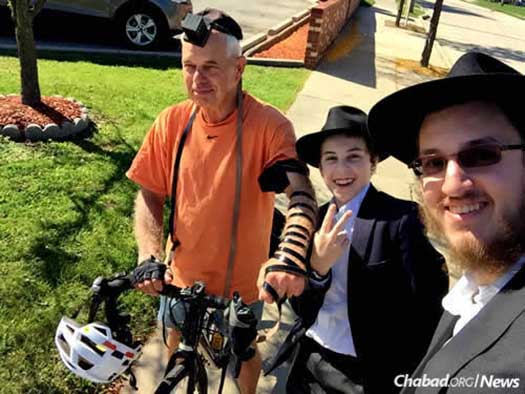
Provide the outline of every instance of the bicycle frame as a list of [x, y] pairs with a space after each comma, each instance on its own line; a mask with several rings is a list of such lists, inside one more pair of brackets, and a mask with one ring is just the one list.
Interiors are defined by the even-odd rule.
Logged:
[[[169, 394], [183, 378], [188, 378], [188, 384], [187, 393], [193, 393], [197, 386], [202, 394], [207, 394], [207, 373], [205, 367], [203, 352], [207, 355], [213, 364], [223, 370], [218, 394], [222, 392], [226, 370], [232, 360], [233, 376], [238, 378], [241, 362], [231, 351], [231, 341], [228, 335], [222, 333], [214, 323], [214, 313], [225, 310], [229, 305], [231, 300], [206, 294], [204, 282], [195, 282], [193, 286], [183, 289], [169, 285], [165, 285], [162, 294], [171, 297], [175, 297], [185, 305], [185, 318], [181, 330], [181, 341], [178, 348], [169, 360], [163, 380], [156, 389], [155, 394]], [[104, 309], [108, 326], [112, 331], [114, 338], [126, 344], [132, 344], [132, 335], [129, 327], [130, 315], [119, 311], [118, 298], [122, 293], [133, 288], [133, 276], [121, 273], [110, 279], [99, 277], [93, 283], [91, 301], [89, 308], [88, 322], [93, 322], [100, 306], [104, 303]], [[134, 387], [135, 381], [133, 373], [128, 369], [131, 378], [130, 383]]]
[[[199, 383], [204, 387], [203, 381], [207, 382], [207, 373], [205, 369], [203, 356], [198, 349], [199, 343], [216, 367], [223, 370], [219, 392], [221, 394], [226, 369], [230, 360], [230, 344], [218, 329], [210, 328], [212, 316], [208, 309], [225, 310], [229, 301], [221, 297], [208, 296], [205, 292], [205, 285], [201, 282], [196, 282], [192, 287], [184, 289], [174, 294], [185, 307], [185, 317], [181, 332], [181, 341], [178, 348], [170, 358], [166, 370], [164, 379], [157, 388], [154, 394], [169, 394], [173, 388], [173, 382], [169, 381], [176, 378], [175, 373], [187, 374], [188, 378], [187, 394], [193, 393]], [[208, 338], [218, 335], [222, 336], [220, 348], [213, 345]], [[176, 367], [182, 365], [183, 371], [178, 370], [174, 373], [170, 374]]]

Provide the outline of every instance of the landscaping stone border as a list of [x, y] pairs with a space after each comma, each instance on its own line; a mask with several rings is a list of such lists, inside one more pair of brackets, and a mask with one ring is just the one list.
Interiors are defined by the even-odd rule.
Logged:
[[309, 22], [310, 16], [310, 7], [294, 15], [269, 29], [266, 34], [262, 34], [254, 38], [254, 42], [250, 42], [250, 45], [243, 46], [244, 54], [248, 59], [248, 64], [253, 64], [270, 66], [293, 67], [304, 67], [304, 61], [281, 59], [257, 58], [252, 56], [257, 53], [269, 48], [279, 42], [285, 39], [298, 29], [300, 27]]
[[[0, 125], [0, 135], [4, 136], [16, 141], [29, 141], [34, 142], [52, 140], [62, 141], [67, 140], [87, 130], [92, 123], [89, 117], [89, 111], [83, 103], [71, 97], [65, 98], [59, 95], [55, 95], [51, 97], [61, 98], [79, 105], [81, 110], [81, 116], [73, 119], [73, 121], [66, 121], [59, 125], [52, 123], [44, 125], [34, 124], [29, 124], [25, 129], [20, 130], [18, 126], [13, 124]], [[14, 94], [0, 95], [0, 98], [20, 95]]]
[[[327, 50], [337, 37], [340, 31], [348, 22], [358, 8], [360, 0], [318, 0], [312, 2], [312, 6], [301, 12], [269, 29], [267, 33], [256, 37], [243, 48], [250, 64], [291, 67], [305, 67], [311, 69], [315, 69]], [[309, 28], [304, 59], [300, 63], [296, 60], [290, 61], [283, 59], [254, 58], [253, 55], [266, 49], [285, 39], [294, 31], [305, 23], [309, 23]]]

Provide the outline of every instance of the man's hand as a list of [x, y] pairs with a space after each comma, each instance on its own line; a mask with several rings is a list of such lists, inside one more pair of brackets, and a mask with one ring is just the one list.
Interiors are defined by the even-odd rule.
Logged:
[[348, 235], [344, 229], [346, 223], [353, 213], [350, 211], [345, 212], [334, 226], [334, 217], [336, 213], [336, 208], [335, 204], [331, 204], [324, 218], [321, 228], [314, 234], [314, 244], [310, 261], [312, 269], [321, 275], [326, 275], [342, 254], [349, 242]]
[[[165, 265], [153, 256], [143, 261], [133, 272], [133, 284], [136, 289], [148, 295], [157, 296], [159, 295], [163, 288], [164, 282], [169, 283], [166, 280], [169, 271]], [[172, 276], [169, 281], [171, 283]]]
[[259, 290], [259, 299], [267, 303], [272, 303], [275, 301], [271, 295], [271, 294], [264, 290], [262, 286], [265, 281], [275, 289], [280, 299], [284, 296], [288, 297], [295, 296], [299, 296], [304, 290], [306, 281], [305, 277], [285, 272], [269, 272], [266, 276], [265, 273], [266, 267], [270, 265], [284, 265], [284, 263], [274, 258], [271, 258], [261, 267], [257, 283]]

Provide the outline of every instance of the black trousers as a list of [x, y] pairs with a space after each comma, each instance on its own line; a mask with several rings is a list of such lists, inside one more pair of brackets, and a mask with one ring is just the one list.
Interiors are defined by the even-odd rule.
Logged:
[[363, 394], [363, 373], [358, 359], [348, 355], [343, 355], [324, 348], [315, 341], [308, 337], [304, 336], [299, 343], [300, 348], [290, 372], [286, 387], [287, 394]]

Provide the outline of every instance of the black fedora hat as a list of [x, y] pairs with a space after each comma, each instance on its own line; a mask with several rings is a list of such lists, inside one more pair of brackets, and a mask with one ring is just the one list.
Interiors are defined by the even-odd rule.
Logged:
[[296, 144], [296, 149], [300, 160], [318, 168], [320, 160], [321, 146], [324, 140], [329, 137], [338, 134], [347, 134], [350, 136], [362, 137], [365, 141], [368, 148], [372, 148], [372, 142], [367, 129], [367, 115], [361, 110], [357, 108], [349, 106], [337, 106], [330, 109], [325, 122], [321, 130], [304, 136], [299, 139]]
[[444, 78], [415, 85], [401, 90], [388, 96], [377, 103], [370, 112], [368, 120], [368, 129], [378, 147], [408, 165], [417, 155], [417, 139], [422, 121], [430, 113], [452, 106], [475, 100], [494, 102], [500, 107], [515, 126], [524, 134], [525, 116], [518, 109], [518, 101], [512, 92], [523, 92], [525, 88], [525, 77], [517, 71], [504, 63], [486, 54], [478, 52], [469, 52], [459, 58]]

